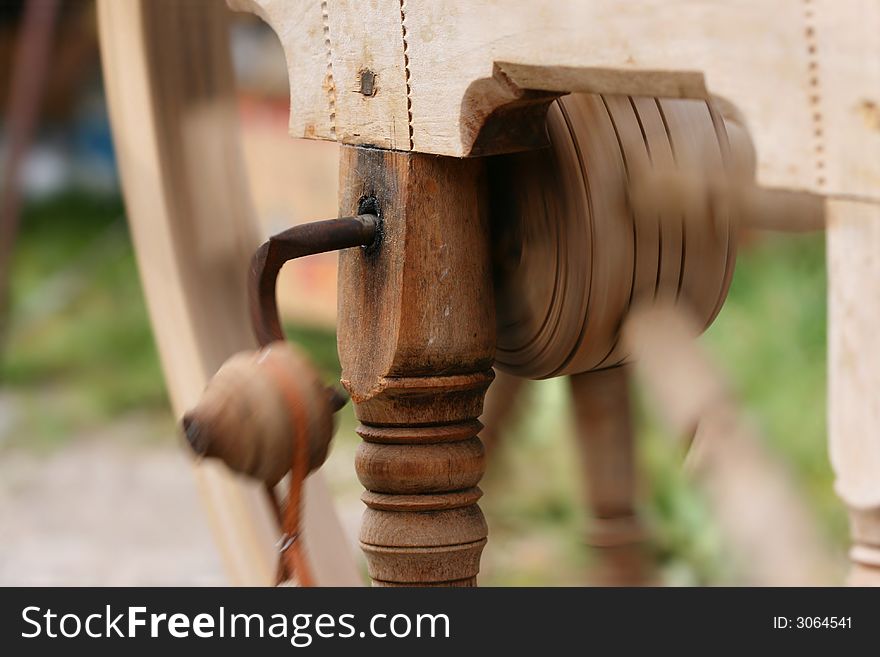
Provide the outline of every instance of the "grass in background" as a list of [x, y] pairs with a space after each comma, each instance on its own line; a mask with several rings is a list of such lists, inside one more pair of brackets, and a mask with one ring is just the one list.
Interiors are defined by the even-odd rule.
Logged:
[[[68, 195], [28, 207], [14, 258], [11, 325], [0, 364], [0, 402], [14, 411], [13, 430], [0, 428], [0, 445], [51, 447], [134, 413], [145, 413], [167, 421], [166, 439], [175, 439], [157, 357], [120, 202]], [[741, 253], [728, 301], [705, 340], [772, 447], [788, 461], [830, 536], [842, 546], [846, 534], [845, 515], [833, 495], [825, 444], [825, 286], [823, 237], [788, 236], [763, 238]], [[590, 555], [581, 542], [586, 524], [565, 380], [535, 383], [520, 424], [507, 436], [484, 481], [483, 505], [490, 522], [491, 538], [484, 557], [484, 584], [579, 584], [587, 581]], [[667, 583], [691, 584], [726, 581], [724, 548], [703, 500], [680, 470], [680, 457], [649, 414], [639, 408], [640, 457], [645, 475], [645, 514], [653, 533], [652, 545]], [[330, 332], [291, 326], [288, 334], [305, 348], [328, 379], [339, 377], [334, 337]], [[349, 408], [342, 417], [330, 468], [354, 481], [350, 458], [357, 442]]]
[[832, 489], [833, 479], [826, 448], [826, 284], [824, 235], [767, 235], [744, 252], [738, 266], [728, 300], [719, 318], [707, 333], [706, 339], [718, 361], [729, 374], [738, 394], [761, 428], [768, 444], [787, 460], [833, 537], [841, 540], [846, 533], [846, 517]]
[[[726, 374], [749, 416], [757, 423], [767, 444], [787, 462], [831, 543], [842, 550], [848, 538], [845, 512], [833, 493], [833, 479], [826, 451], [826, 299], [824, 236], [763, 236], [741, 252], [727, 303], [703, 341]], [[530, 392], [533, 399], [519, 426], [512, 432], [485, 479], [483, 504], [493, 523], [484, 570], [490, 582], [507, 584], [584, 583], [587, 579], [590, 558], [581, 543], [586, 521], [572, 437], [568, 392], [564, 380], [534, 383]], [[645, 492], [643, 513], [652, 533], [652, 547], [664, 581], [673, 585], [736, 582], [723, 542], [706, 502], [681, 470], [681, 454], [642, 402], [637, 407], [637, 427]]]
[[130, 411], [167, 411], [167, 399], [120, 200], [98, 199], [78, 194], [69, 194], [27, 206], [14, 252], [8, 329], [0, 356], [0, 390], [14, 396], [17, 419], [10, 438], [13, 443], [46, 446]]

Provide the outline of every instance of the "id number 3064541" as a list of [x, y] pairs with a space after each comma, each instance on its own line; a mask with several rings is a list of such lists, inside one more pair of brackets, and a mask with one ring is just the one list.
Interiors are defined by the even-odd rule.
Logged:
[[773, 629], [852, 629], [852, 617], [816, 616], [799, 616], [795, 617], [777, 616], [773, 616]]

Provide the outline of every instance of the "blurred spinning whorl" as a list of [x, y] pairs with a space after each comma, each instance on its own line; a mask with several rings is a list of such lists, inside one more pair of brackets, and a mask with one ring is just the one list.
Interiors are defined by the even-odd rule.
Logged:
[[[720, 202], [708, 192], [713, 182], [753, 176], [751, 145], [742, 127], [723, 118], [709, 101], [573, 94], [559, 99], [550, 106], [547, 122], [551, 148], [495, 158], [490, 170], [498, 329], [497, 368], [519, 376], [538, 379], [611, 367], [627, 360], [628, 355], [619, 342], [620, 327], [632, 305], [657, 300], [686, 304], [705, 329], [712, 322], [726, 296], [734, 268], [737, 220], [732, 206]], [[705, 193], [666, 202], [651, 202], [642, 181], [653, 181], [659, 200], [664, 200], [663, 176], [704, 186]]]

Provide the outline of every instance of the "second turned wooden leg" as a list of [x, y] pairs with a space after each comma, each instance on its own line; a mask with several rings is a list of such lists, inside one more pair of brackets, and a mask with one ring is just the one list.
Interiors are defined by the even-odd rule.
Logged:
[[634, 441], [630, 415], [628, 367], [623, 366], [570, 377], [576, 420], [576, 432], [582, 456], [587, 505], [592, 513], [588, 526], [587, 543], [594, 548], [597, 559], [594, 578], [597, 584], [616, 586], [649, 584], [649, 568], [643, 544], [644, 532], [635, 509], [636, 487]]
[[373, 212], [381, 218], [380, 240], [369, 248], [344, 250], [340, 257], [338, 340], [343, 382], [354, 403], [362, 442], [356, 460], [357, 475], [367, 490], [363, 497], [366, 507], [360, 537], [374, 585], [474, 585], [488, 529], [477, 503], [481, 493], [477, 486], [485, 467], [484, 447], [477, 436], [484, 394], [490, 383], [495, 346], [495, 325], [482, 162], [354, 147], [341, 148], [341, 213]]
[[880, 319], [877, 302], [880, 291], [880, 205], [836, 200], [828, 202], [828, 229], [827, 236], [829, 295], [829, 434], [831, 461], [835, 471], [837, 492], [848, 507], [853, 544], [850, 554], [852, 565], [848, 583], [861, 586], [880, 586], [880, 339], [877, 332]]

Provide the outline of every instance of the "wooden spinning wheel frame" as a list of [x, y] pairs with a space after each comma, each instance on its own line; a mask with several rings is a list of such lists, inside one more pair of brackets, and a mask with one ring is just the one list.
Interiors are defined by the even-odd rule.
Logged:
[[[341, 214], [359, 214], [365, 198], [376, 203], [387, 232], [384, 251], [375, 257], [350, 249], [341, 257], [340, 348], [344, 382], [357, 407], [364, 444], [357, 462], [369, 511], [361, 539], [375, 583], [474, 583], [485, 535], [476, 486], [483, 467], [476, 422], [493, 357], [502, 369], [533, 378], [602, 370], [636, 355], [654, 367], [643, 316], [630, 311], [644, 301], [675, 302], [693, 311], [695, 333], [705, 328], [720, 310], [732, 275], [738, 221], [825, 219], [829, 224], [831, 450], [840, 493], [852, 510], [854, 582], [877, 582], [880, 563], [880, 405], [875, 328], [880, 318], [860, 300], [880, 289], [880, 160], [858, 155], [880, 146], [875, 93], [880, 86], [880, 71], [863, 63], [880, 60], [880, 37], [863, 26], [880, 17], [868, 1], [835, 22], [830, 1], [785, 1], [766, 31], [797, 56], [761, 70], [756, 64], [765, 53], [743, 27], [766, 19], [758, 1], [709, 11], [697, 1], [684, 3], [670, 33], [658, 37], [656, 7], [620, 11], [612, 2], [570, 3], [451, 3], [443, 8], [387, 2], [367, 10], [347, 1], [313, 3], [230, 0], [231, 6], [260, 14], [281, 37], [291, 75], [291, 134], [342, 142]], [[249, 326], [244, 271], [260, 240], [244, 184], [222, 3], [163, 0], [104, 0], [99, 3], [104, 70], [124, 188], [141, 274], [176, 415], [195, 405], [209, 378], [231, 354], [257, 347]], [[269, 584], [275, 577], [279, 528], [263, 487], [207, 460], [194, 466], [233, 583]], [[361, 581], [319, 471], [306, 481], [305, 533], [317, 584], [350, 586]], [[489, 213], [495, 240], [517, 254], [495, 262], [500, 318], [496, 356], [489, 252]], [[678, 203], [664, 204], [649, 192], [630, 198], [647, 170], [667, 175]], [[708, 409], [729, 420], [730, 406], [713, 401], [670, 411], [683, 426]], [[447, 233], [482, 257], [451, 254], [455, 284], [442, 282]], [[486, 212], [484, 156], [519, 151], [489, 166], [492, 207]], [[455, 463], [456, 482], [438, 482], [430, 464]], [[403, 467], [418, 462], [420, 482], [404, 482]], [[362, 348], [364, 325], [376, 334], [369, 355]], [[410, 315], [400, 309], [421, 295], [426, 304]], [[589, 251], [589, 272], [578, 271], [578, 252]], [[551, 261], [552, 285], [534, 274]], [[854, 344], [868, 345], [861, 362], [850, 358]], [[694, 195], [682, 180], [709, 181]], [[443, 329], [451, 306], [458, 329]], [[458, 201], [437, 212], [442, 198]]]

